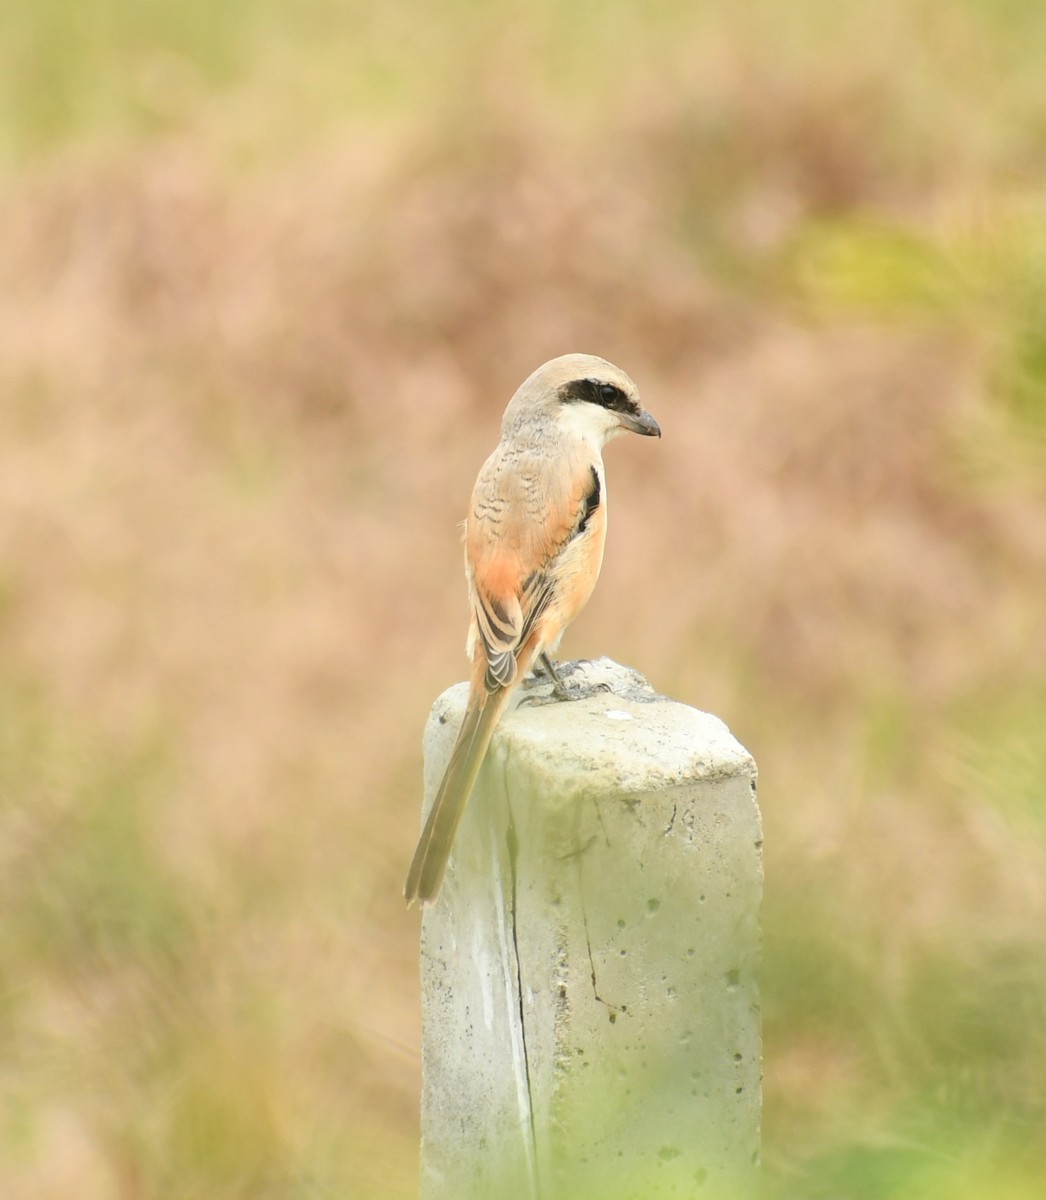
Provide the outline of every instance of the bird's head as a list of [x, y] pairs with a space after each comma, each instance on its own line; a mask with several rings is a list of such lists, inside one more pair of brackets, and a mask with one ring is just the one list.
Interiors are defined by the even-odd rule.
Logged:
[[646, 436], [662, 436], [658, 423], [642, 406], [636, 385], [626, 373], [602, 358], [581, 354], [569, 354], [550, 360], [537, 369], [519, 388], [506, 414], [506, 421], [529, 413], [552, 417], [560, 427], [590, 438], [600, 445], [622, 432], [629, 431]]

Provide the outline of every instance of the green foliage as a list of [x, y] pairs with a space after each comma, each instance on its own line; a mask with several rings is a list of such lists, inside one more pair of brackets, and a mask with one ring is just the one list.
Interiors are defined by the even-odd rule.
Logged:
[[807, 227], [794, 251], [795, 271], [800, 287], [829, 313], [856, 312], [897, 320], [911, 320], [912, 316], [950, 316], [963, 299], [961, 280], [954, 263], [921, 232], [880, 221], [861, 218], [824, 223], [814, 223]]
[[1046, 441], [1046, 306], [1039, 306], [1022, 315], [1016, 328], [1010, 335], [993, 373], [993, 382], [1003, 402], [1011, 412], [1022, 430], [1040, 441]]
[[1046, 692], [1041, 681], [1035, 680], [1022, 686], [984, 687], [956, 704], [948, 723], [950, 748], [958, 783], [971, 795], [977, 797], [1036, 839], [1046, 833], [1046, 740], [1041, 735], [1046, 723]]
[[123, 127], [144, 132], [163, 128], [171, 119], [185, 115], [184, 107], [242, 73], [251, 32], [256, 22], [255, 6], [236, 0], [218, 5], [192, 3], [173, 5], [154, 0], [131, 4], [123, 0], [98, 0], [85, 6], [66, 0], [44, 0], [29, 7], [6, 0], [0, 7], [0, 88], [6, 116], [0, 127], [0, 146], [19, 154], [86, 134]]
[[1001, 197], [988, 210], [949, 227], [919, 226], [862, 215], [826, 223], [812, 222], [800, 232], [787, 257], [787, 272], [801, 293], [823, 315], [853, 314], [908, 325], [931, 321], [955, 329], [985, 349], [987, 382], [1020, 436], [1043, 441], [1046, 431], [1046, 221], [1041, 202]]
[[23, 941], [22, 951], [44, 968], [82, 970], [146, 956], [165, 957], [177, 948], [185, 935], [185, 923], [175, 889], [157, 859], [144, 826], [156, 786], [165, 776], [162, 754], [149, 747], [125, 756], [56, 720], [44, 698], [33, 689], [16, 686], [5, 690], [0, 703], [5, 745], [0, 793], [0, 811], [9, 829], [21, 829], [20, 851], [4, 879], [10, 932]]

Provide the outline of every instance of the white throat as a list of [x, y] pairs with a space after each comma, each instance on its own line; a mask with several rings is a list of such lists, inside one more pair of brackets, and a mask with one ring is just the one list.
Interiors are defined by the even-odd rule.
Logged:
[[594, 446], [597, 451], [601, 451], [606, 442], [622, 430], [615, 413], [590, 403], [563, 404], [559, 411], [558, 418], [561, 429], [570, 436], [578, 437]]

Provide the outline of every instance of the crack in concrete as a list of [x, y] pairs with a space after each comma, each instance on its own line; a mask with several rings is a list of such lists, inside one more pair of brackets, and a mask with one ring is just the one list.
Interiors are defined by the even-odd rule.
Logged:
[[585, 894], [582, 866], [580, 857], [578, 860], [579, 890], [582, 918], [584, 927], [591, 982], [594, 999], [607, 1009], [609, 1018], [611, 1024], [615, 1023], [619, 1012], [627, 1011], [622, 1007], [620, 1008], [601, 996], [599, 990], [590, 933]]
[[531, 1184], [531, 1193], [534, 1200], [541, 1200], [541, 1188], [537, 1170], [537, 1142], [534, 1117], [533, 1097], [527, 1041], [522, 972], [518, 941], [517, 904], [519, 842], [510, 800], [508, 755], [506, 753], [504, 784], [505, 798], [508, 820], [506, 836], [510, 873], [511, 894], [510, 899], [510, 929], [515, 966], [519, 1029], [522, 1052], [527, 1104], [527, 1132], [529, 1137], [528, 1156]]

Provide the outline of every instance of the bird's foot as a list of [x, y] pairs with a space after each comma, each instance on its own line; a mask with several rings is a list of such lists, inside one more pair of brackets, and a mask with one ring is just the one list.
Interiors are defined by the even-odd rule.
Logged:
[[525, 689], [530, 689], [541, 686], [546, 686], [550, 681], [554, 685], [562, 685], [562, 680], [569, 677], [576, 671], [578, 664], [572, 661], [562, 664], [555, 664], [546, 652], [542, 652], [531, 668], [531, 673], [522, 679], [521, 686]]
[[542, 668], [535, 666], [532, 671], [523, 677], [519, 685], [523, 691], [529, 691], [533, 689], [549, 685], [550, 679]]
[[522, 681], [521, 687], [527, 690], [548, 685], [551, 681], [551, 690], [545, 695], [529, 695], [522, 698], [518, 704], [536, 707], [566, 701], [574, 701], [611, 690], [610, 686], [604, 683], [589, 685], [581, 684], [569, 684], [564, 681], [575, 674], [584, 661], [571, 661], [556, 665], [544, 652], [528, 677]]
[[602, 684], [556, 687], [554, 684], [552, 690], [547, 694], [536, 694], [532, 693], [522, 697], [518, 702], [517, 707], [540, 707], [565, 701], [572, 702], [613, 691], [609, 685]]

